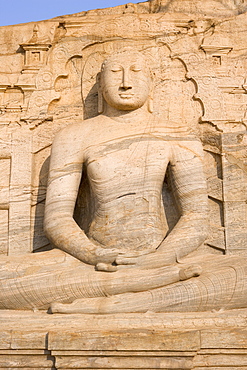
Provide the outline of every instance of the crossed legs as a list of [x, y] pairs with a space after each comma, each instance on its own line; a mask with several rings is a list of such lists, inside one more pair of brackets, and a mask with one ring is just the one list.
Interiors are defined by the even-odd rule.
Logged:
[[[246, 295], [247, 291], [247, 262], [238, 257], [226, 256], [204, 256], [187, 262], [184, 267], [192, 271], [194, 266], [198, 266], [197, 264], [193, 265], [192, 262], [200, 263], [203, 267], [202, 275], [195, 277], [197, 274], [187, 275], [187, 280], [180, 281], [176, 280], [164, 286], [139, 292], [128, 292], [107, 297], [79, 299], [70, 304], [53, 303], [51, 306], [51, 312], [68, 313], [94, 313], [103, 314], [152, 311], [156, 312], [205, 311], [222, 308], [229, 309], [247, 307]], [[184, 268], [178, 264], [180, 267], [180, 276], [183, 275]], [[174, 266], [170, 266], [172, 273]]]

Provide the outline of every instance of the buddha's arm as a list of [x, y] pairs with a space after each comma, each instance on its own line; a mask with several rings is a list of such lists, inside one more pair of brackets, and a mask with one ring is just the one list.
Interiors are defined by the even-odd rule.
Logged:
[[106, 250], [95, 245], [89, 240], [83, 231], [76, 223], [73, 218], [74, 209], [81, 177], [83, 163], [82, 142], [78, 138], [77, 131], [66, 128], [56, 136], [52, 148], [49, 176], [46, 200], [44, 226], [45, 232], [50, 241], [58, 248], [70, 254], [83, 262], [94, 265], [100, 262], [105, 262], [110, 263], [114, 261], [116, 254], [113, 250]]
[[170, 163], [170, 167], [172, 187], [175, 199], [181, 215], [180, 219], [169, 235], [165, 239], [160, 246], [158, 250], [166, 254], [170, 254], [176, 261], [180, 261], [181, 258], [187, 255], [199, 247], [205, 240], [207, 236], [208, 222], [207, 185], [203, 171], [203, 150], [200, 142], [196, 141], [185, 141], [174, 145], [172, 157]]

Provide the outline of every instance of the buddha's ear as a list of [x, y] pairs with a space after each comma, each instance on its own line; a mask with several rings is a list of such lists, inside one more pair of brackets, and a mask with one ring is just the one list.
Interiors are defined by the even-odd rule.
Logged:
[[101, 80], [101, 74], [100, 71], [97, 75], [98, 94], [98, 113], [101, 114], [103, 113], [104, 109], [104, 100], [102, 91]]
[[154, 107], [153, 108], [154, 92], [154, 80], [152, 74], [151, 76], [150, 89], [148, 98], [147, 103], [147, 107], [149, 112], [152, 113], [153, 113]]
[[150, 76], [150, 88], [149, 95], [147, 101], [147, 108], [150, 113], [153, 113], [154, 109], [153, 105], [154, 95], [154, 89], [155, 73], [151, 70], [149, 70]]
[[153, 107], [153, 95], [152, 97], [150, 93], [150, 96], [148, 98], [148, 102], [146, 103], [148, 103], [147, 107], [149, 112], [152, 113], [153, 113], [154, 108]]

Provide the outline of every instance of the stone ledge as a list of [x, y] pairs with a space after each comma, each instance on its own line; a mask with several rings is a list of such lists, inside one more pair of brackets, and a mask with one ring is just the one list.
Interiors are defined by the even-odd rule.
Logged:
[[247, 309], [238, 309], [226, 311], [167, 313], [156, 313], [152, 312], [104, 315], [82, 314], [48, 314], [44, 311], [22, 311], [0, 310], [0, 328], [10, 330], [23, 330], [23, 327], [46, 331], [57, 330], [85, 330], [85, 328], [92, 330], [96, 328], [115, 330], [133, 329], [166, 330], [170, 329], [172, 330], [184, 328], [182, 330], [194, 330], [220, 328], [243, 328], [247, 326]]
[[18, 311], [0, 311], [0, 369], [40, 369], [58, 370], [83, 369], [155, 369], [222, 370], [226, 369], [237, 370], [247, 370], [247, 309], [222, 312], [192, 313], [160, 313], [99, 315], [82, 315], [78, 314], [68, 315], [59, 314], [51, 315], [44, 312]]

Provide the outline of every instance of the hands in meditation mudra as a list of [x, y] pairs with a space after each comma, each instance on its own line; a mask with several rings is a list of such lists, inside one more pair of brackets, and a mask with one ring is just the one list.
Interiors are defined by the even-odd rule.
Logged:
[[[196, 251], [204, 242], [207, 236], [208, 217], [206, 181], [203, 172], [203, 152], [200, 140], [193, 136], [181, 137], [169, 136], [165, 123], [152, 114], [152, 74], [142, 53], [131, 51], [122, 51], [109, 57], [102, 65], [99, 88], [99, 109], [101, 114], [78, 124], [71, 124], [59, 132], [54, 141], [52, 149], [45, 213], [45, 233], [56, 248], [51, 251], [20, 257], [3, 257], [6, 267], [2, 273], [0, 283], [0, 307], [4, 309], [48, 309], [52, 312], [69, 313], [106, 313], [131, 312], [202, 311], [214, 309], [246, 307], [246, 261], [238, 256], [197, 255]], [[83, 171], [89, 183], [90, 226], [85, 233], [73, 218], [76, 201]], [[168, 234], [162, 198], [162, 190], [165, 176], [168, 170], [173, 193], [180, 213], [179, 221]]]

